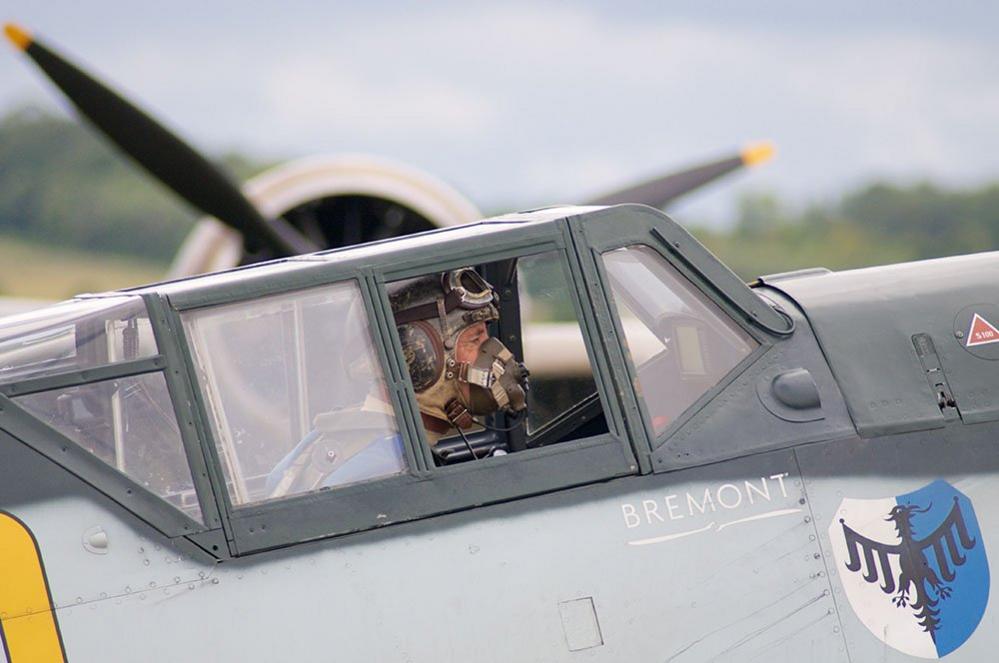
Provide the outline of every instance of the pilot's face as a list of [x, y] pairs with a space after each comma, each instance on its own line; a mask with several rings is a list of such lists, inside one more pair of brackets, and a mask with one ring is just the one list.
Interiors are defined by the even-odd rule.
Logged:
[[479, 322], [470, 326], [461, 332], [458, 337], [456, 343], [455, 354], [457, 362], [473, 363], [478, 355], [481, 345], [489, 338], [487, 328], [485, 322]]
[[[481, 346], [489, 337], [488, 330], [485, 322], [479, 322], [470, 326], [461, 332], [457, 339], [455, 349], [455, 357], [457, 362], [471, 364], [476, 360]], [[463, 397], [467, 403], [469, 399], [469, 387], [468, 383], [461, 383]]]

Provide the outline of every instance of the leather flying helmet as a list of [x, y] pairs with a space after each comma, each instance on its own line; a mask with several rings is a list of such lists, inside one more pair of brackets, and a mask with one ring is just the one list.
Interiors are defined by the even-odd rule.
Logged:
[[[466, 363], [458, 362], [455, 353], [458, 338], [464, 330], [477, 323], [497, 321], [496, 295], [491, 285], [470, 267], [390, 284], [389, 295], [407, 365], [421, 412], [463, 428], [471, 426], [475, 415], [487, 415], [500, 410], [516, 413], [526, 409], [527, 371], [498, 339], [490, 338], [482, 344], [474, 361]], [[464, 383], [469, 385], [467, 399], [460, 386]]]

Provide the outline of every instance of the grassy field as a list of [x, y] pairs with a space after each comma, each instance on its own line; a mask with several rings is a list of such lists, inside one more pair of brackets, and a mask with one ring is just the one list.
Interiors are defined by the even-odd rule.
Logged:
[[64, 299], [82, 292], [97, 292], [146, 283], [162, 278], [167, 269], [166, 265], [117, 256], [111, 256], [65, 249], [48, 247], [41, 243], [0, 235], [0, 297], [16, 297], [50, 299]]

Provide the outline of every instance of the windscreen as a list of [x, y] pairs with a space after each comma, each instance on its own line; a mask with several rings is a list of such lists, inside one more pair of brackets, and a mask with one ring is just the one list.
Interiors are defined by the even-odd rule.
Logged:
[[636, 377], [636, 391], [644, 402], [650, 426], [655, 434], [661, 433], [699, 398], [718, 382], [758, 346], [757, 342], [737, 325], [715, 304], [677, 271], [658, 253], [646, 246], [630, 246], [605, 253], [602, 257], [625, 338], [625, 346]]

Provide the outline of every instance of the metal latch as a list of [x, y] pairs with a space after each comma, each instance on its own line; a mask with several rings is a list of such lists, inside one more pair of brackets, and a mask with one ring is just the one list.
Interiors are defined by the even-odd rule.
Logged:
[[912, 342], [926, 374], [929, 385], [946, 420], [952, 420], [959, 417], [960, 413], [951, 389], [948, 383], [931, 337], [925, 333], [912, 335]]

